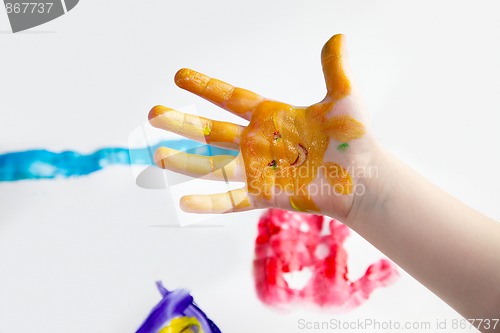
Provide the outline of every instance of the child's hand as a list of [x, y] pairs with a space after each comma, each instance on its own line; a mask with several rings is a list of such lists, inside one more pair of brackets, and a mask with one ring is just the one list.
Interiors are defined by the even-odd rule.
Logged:
[[239, 156], [217, 156], [209, 157], [187, 154], [167, 148], [159, 148], [155, 155], [155, 161], [160, 167], [192, 176], [233, 181], [246, 181], [246, 187], [221, 194], [184, 196], [181, 200], [181, 207], [186, 211], [200, 213], [219, 213], [248, 210], [253, 208], [274, 207], [311, 212], [320, 212], [344, 220], [349, 212], [355, 198], [364, 192], [364, 182], [362, 178], [368, 176], [374, 141], [367, 127], [367, 120], [347, 73], [344, 39], [343, 35], [335, 35], [324, 46], [321, 56], [327, 91], [326, 97], [319, 103], [306, 107], [296, 107], [283, 103], [266, 99], [254, 93], [228, 84], [188, 69], [182, 69], [175, 75], [175, 81], [178, 86], [200, 96], [233, 113], [250, 121], [247, 127], [181, 113], [162, 106], [155, 106], [148, 115], [151, 125], [212, 145], [240, 150]]
[[[322, 51], [322, 60], [328, 94], [322, 101], [309, 107], [296, 107], [263, 98], [253, 93], [186, 69], [179, 71], [176, 76], [176, 84], [250, 121], [247, 127], [187, 115], [162, 107], [154, 107], [149, 116], [151, 124], [203, 142], [240, 150], [238, 157], [226, 156], [205, 157], [190, 155], [165, 148], [158, 149], [155, 159], [160, 167], [194, 176], [226, 179], [246, 182], [244, 188], [223, 194], [186, 196], [181, 199], [181, 205], [186, 211], [202, 213], [219, 213], [274, 206], [280, 208], [323, 213], [342, 221], [397, 263], [466, 318], [498, 318], [500, 306], [500, 267], [497, 260], [500, 255], [500, 224], [458, 201], [438, 188], [379, 146], [368, 126], [368, 121], [347, 73], [343, 36], [335, 35], [327, 42]], [[483, 331], [491, 331], [492, 326], [480, 326], [482, 322], [476, 322], [477, 327]]]

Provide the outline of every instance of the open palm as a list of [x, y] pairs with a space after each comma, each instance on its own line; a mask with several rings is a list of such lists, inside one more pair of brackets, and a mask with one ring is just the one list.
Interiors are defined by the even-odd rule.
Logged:
[[358, 189], [366, 170], [370, 157], [370, 149], [373, 139], [366, 127], [367, 119], [349, 78], [344, 47], [344, 35], [335, 35], [324, 45], [321, 56], [327, 91], [326, 97], [320, 102], [307, 107], [298, 107], [264, 98], [252, 92], [209, 77], [189, 69], [182, 69], [174, 76], [177, 85], [249, 121], [246, 127], [231, 123], [212, 120], [179, 112], [162, 106], [153, 107], [149, 115], [149, 121], [153, 126], [171, 131], [192, 139], [212, 145], [241, 151], [237, 157], [227, 155], [207, 156], [188, 154], [164, 147], [158, 149], [155, 155], [157, 166], [188, 175], [218, 180], [244, 181], [246, 187], [220, 194], [204, 195], [189, 195], [181, 198], [181, 207], [186, 211], [200, 213], [225, 213], [267, 207], [274, 207], [310, 212], [320, 212], [340, 219], [345, 218], [351, 207], [354, 199], [364, 189]]

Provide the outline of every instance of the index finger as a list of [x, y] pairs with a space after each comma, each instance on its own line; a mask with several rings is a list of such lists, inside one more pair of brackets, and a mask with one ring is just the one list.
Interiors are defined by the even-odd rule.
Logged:
[[266, 100], [261, 96], [248, 90], [237, 87], [217, 79], [209, 77], [203, 74], [187, 68], [183, 68], [176, 73], [175, 78], [176, 85], [201, 97], [230, 112], [250, 121], [252, 113], [257, 107], [261, 103]]

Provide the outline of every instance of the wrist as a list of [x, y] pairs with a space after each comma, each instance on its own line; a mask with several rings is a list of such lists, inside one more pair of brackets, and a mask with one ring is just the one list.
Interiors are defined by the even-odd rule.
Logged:
[[368, 219], [372, 220], [377, 218], [388, 199], [389, 195], [394, 191], [394, 175], [397, 174], [396, 168], [396, 158], [382, 147], [378, 144], [375, 144], [365, 166], [366, 170], [361, 177], [357, 178], [357, 186], [363, 188], [363, 191], [355, 193], [351, 207], [344, 222], [345, 224], [354, 229], [356, 229], [366, 223]]

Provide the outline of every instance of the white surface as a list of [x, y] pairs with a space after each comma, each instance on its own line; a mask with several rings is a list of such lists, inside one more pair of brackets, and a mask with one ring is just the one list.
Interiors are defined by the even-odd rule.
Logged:
[[[313, 1], [288, 1], [286, 6], [276, 1], [98, 1], [82, 0], [71, 12], [54, 21], [22, 34], [11, 35], [6, 13], [0, 8], [0, 152], [36, 148], [91, 150], [101, 146], [126, 145], [130, 132], [145, 121], [149, 109], [157, 103], [180, 108], [195, 103], [199, 111], [213, 118], [243, 122], [208, 103], [174, 86], [172, 77], [178, 68], [189, 67], [273, 98], [304, 106], [322, 99], [324, 91], [319, 55], [323, 43], [334, 33], [346, 33], [353, 72], [363, 92], [379, 137], [393, 152], [451, 194], [500, 221], [499, 139], [500, 107], [497, 96], [500, 89], [500, 10], [498, 1]], [[133, 332], [159, 298], [153, 282], [161, 278], [168, 288], [185, 287], [193, 291], [196, 300], [224, 332], [300, 332], [298, 320], [340, 320], [425, 321], [448, 320], [448, 329], [457, 314], [409, 276], [404, 275], [393, 287], [377, 290], [367, 304], [348, 314], [336, 315], [305, 311], [282, 314], [261, 306], [255, 296], [250, 270], [259, 211], [218, 217], [214, 223], [224, 227], [179, 229], [163, 227], [175, 208], [162, 191], [138, 189], [130, 168], [115, 167], [78, 179], [0, 184], [0, 333], [15, 333], [33, 330], [40, 332]], [[354, 234], [347, 242], [353, 279], [360, 276], [367, 266], [382, 255]]]

